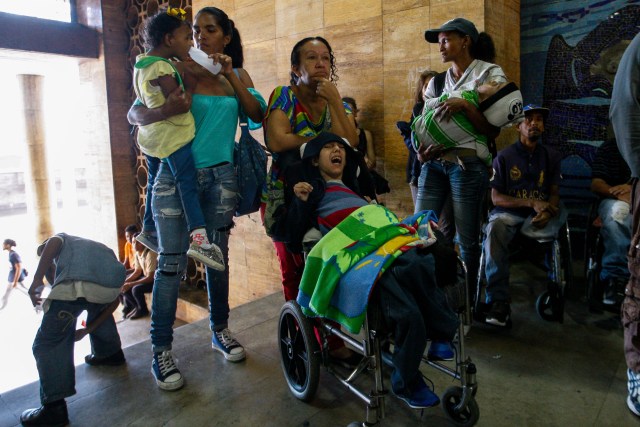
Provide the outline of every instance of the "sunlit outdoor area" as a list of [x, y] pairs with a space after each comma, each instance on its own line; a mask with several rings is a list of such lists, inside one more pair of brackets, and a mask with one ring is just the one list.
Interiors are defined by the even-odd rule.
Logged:
[[[92, 175], [87, 169], [87, 157], [91, 146], [82, 138], [82, 89], [79, 84], [76, 61], [17, 59], [0, 57], [0, 78], [4, 83], [5, 94], [0, 102], [0, 127], [4, 130], [0, 153], [0, 240], [11, 239], [17, 243], [15, 249], [22, 259], [22, 265], [30, 272], [24, 284], [28, 288], [39, 261], [34, 250], [39, 242], [36, 233], [37, 217], [34, 211], [35, 196], [31, 181], [31, 166], [25, 137], [22, 98], [17, 78], [17, 74], [36, 74], [44, 76], [44, 97], [43, 101], [45, 128], [46, 163], [49, 179], [50, 214], [53, 232], [65, 232], [76, 235], [98, 238], [91, 206], [101, 201], [91, 201], [87, 183], [87, 174]], [[0, 386], [0, 392], [15, 388], [38, 378], [31, 350], [31, 343], [43, 315], [36, 313], [26, 293], [26, 289], [17, 288], [11, 291], [6, 307], [0, 311], [0, 321], [4, 326], [0, 330], [0, 339], [9, 351], [0, 352], [0, 364], [6, 368]], [[8, 254], [5, 250], [0, 257], [1, 294], [5, 294], [9, 269]], [[89, 351], [89, 340], [83, 340], [76, 348], [76, 360], [79, 364]]]
[[54, 20], [65, 22], [70, 22], [71, 18], [70, 9], [70, 0], [22, 0], [18, 1], [6, 0], [0, 0], [0, 9], [2, 12], [35, 17], [38, 18]]

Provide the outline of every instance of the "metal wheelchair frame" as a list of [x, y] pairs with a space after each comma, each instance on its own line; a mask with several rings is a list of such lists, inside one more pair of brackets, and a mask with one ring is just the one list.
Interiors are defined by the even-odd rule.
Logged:
[[[385, 401], [388, 391], [384, 385], [382, 364], [392, 365], [390, 354], [381, 350], [388, 338], [378, 329], [381, 313], [377, 310], [368, 309], [363, 328], [362, 338], [357, 338], [345, 333], [333, 324], [321, 319], [318, 326], [322, 341], [322, 348], [318, 342], [311, 319], [305, 316], [296, 301], [287, 301], [281, 309], [278, 330], [278, 336], [282, 369], [290, 390], [295, 397], [307, 403], [314, 398], [319, 382], [320, 366], [322, 366], [343, 385], [366, 404], [365, 420], [360, 423], [351, 423], [350, 426], [373, 426], [385, 417]], [[460, 386], [450, 386], [441, 397], [442, 406], [446, 416], [458, 426], [473, 426], [479, 418], [479, 408], [474, 397], [477, 391], [476, 366], [466, 354], [464, 339], [465, 328], [471, 325], [472, 313], [467, 282], [462, 278], [466, 278], [466, 266], [458, 257], [458, 280], [464, 280], [463, 303], [458, 311], [460, 322], [456, 344], [457, 353], [455, 369], [439, 361], [431, 361], [423, 354], [423, 363], [460, 381]], [[361, 362], [354, 368], [345, 373], [334, 365], [330, 359], [327, 339], [329, 335], [337, 336], [364, 356]], [[368, 372], [373, 375], [373, 388], [367, 391], [355, 384], [355, 379]]]

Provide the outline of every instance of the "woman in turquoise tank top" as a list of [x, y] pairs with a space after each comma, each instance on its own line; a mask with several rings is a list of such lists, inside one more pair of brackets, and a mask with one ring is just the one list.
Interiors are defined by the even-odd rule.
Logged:
[[[257, 128], [263, 119], [266, 103], [255, 89], [248, 73], [242, 68], [243, 56], [240, 36], [234, 24], [222, 10], [214, 7], [205, 7], [196, 14], [193, 27], [195, 45], [223, 66], [216, 76], [194, 62], [184, 62], [186, 72], [197, 80], [192, 98], [188, 93], [173, 92], [161, 108], [149, 109], [139, 106], [132, 107], [128, 115], [130, 123], [140, 125], [148, 124], [191, 109], [195, 120], [196, 134], [191, 147], [198, 174], [198, 190], [210, 241], [216, 243], [223, 252], [226, 266], [228, 263], [228, 241], [237, 199], [237, 185], [233, 156], [235, 136], [240, 115], [248, 118], [250, 128]], [[172, 329], [175, 318], [179, 283], [187, 264], [188, 234], [175, 184], [166, 167], [161, 166], [154, 190], [152, 207], [159, 237], [159, 257], [152, 300], [151, 335], [153, 350], [153, 374], [160, 389], [173, 390], [182, 387], [184, 380], [171, 355]], [[212, 332], [212, 347], [223, 354], [226, 359], [235, 362], [245, 359], [245, 350], [233, 337], [228, 328], [229, 269], [222, 272], [206, 268], [206, 278], [210, 309], [210, 325]]]

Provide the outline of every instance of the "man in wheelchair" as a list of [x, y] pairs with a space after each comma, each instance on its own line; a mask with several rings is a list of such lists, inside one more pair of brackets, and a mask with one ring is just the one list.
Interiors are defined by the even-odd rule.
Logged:
[[483, 246], [485, 260], [486, 292], [486, 302], [489, 307], [485, 322], [498, 326], [506, 327], [511, 315], [509, 288], [509, 245], [519, 231], [526, 236], [537, 239], [555, 236], [566, 220], [566, 212], [559, 209], [559, 198], [560, 166], [561, 158], [559, 153], [546, 146], [539, 144], [549, 110], [535, 105], [526, 105], [524, 109], [525, 118], [517, 125], [520, 135], [518, 141], [499, 152], [493, 162], [494, 174], [490, 182], [492, 202], [494, 206], [489, 215]]
[[618, 148], [614, 138], [610, 138], [598, 148], [595, 159], [592, 165], [592, 175], [591, 190], [599, 197], [598, 206], [598, 213], [602, 226], [600, 231], [604, 248], [601, 263], [600, 279], [604, 285], [603, 304], [611, 306], [619, 306], [624, 296], [624, 289], [630, 275], [627, 263], [627, 254], [631, 238], [631, 217], [630, 213], [631, 191], [630, 179], [631, 173]]
[[[298, 178], [288, 177], [287, 182], [295, 194], [287, 214], [288, 242], [295, 247], [309, 228], [318, 227], [324, 237], [309, 254], [300, 287], [298, 301], [305, 314], [326, 317], [339, 321], [352, 332], [357, 332], [362, 322], [352, 321], [363, 318], [362, 307], [366, 306], [373, 284], [379, 297], [382, 314], [394, 337], [393, 369], [391, 380], [393, 393], [413, 408], [424, 408], [437, 405], [440, 399], [426, 384], [418, 368], [429, 337], [432, 342], [427, 356], [436, 359], [452, 359], [453, 355], [450, 344], [458, 327], [458, 318], [448, 304], [443, 290], [438, 287], [436, 267], [444, 279], [447, 271], [456, 273], [456, 256], [448, 257], [452, 264], [436, 262], [434, 258], [434, 236], [428, 220], [436, 217], [429, 212], [424, 212], [400, 223], [395, 215], [382, 206], [371, 204], [359, 195], [355, 153], [345, 140], [333, 134], [323, 133], [301, 147], [302, 161]], [[418, 236], [418, 227], [422, 230], [423, 239]], [[370, 287], [362, 289], [372, 277]], [[353, 308], [356, 315], [345, 314]], [[341, 301], [334, 301], [339, 293]]]

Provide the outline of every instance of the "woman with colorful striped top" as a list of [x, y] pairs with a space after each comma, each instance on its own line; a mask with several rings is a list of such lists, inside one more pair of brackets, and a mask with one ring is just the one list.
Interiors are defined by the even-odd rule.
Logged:
[[337, 79], [335, 58], [328, 42], [323, 37], [309, 37], [301, 40], [294, 46], [291, 55], [291, 73], [290, 86], [280, 86], [275, 88], [270, 97], [264, 124], [266, 146], [273, 154], [273, 162], [267, 178], [266, 190], [263, 196], [263, 220], [268, 235], [272, 237], [280, 265], [285, 300], [296, 299], [303, 266], [302, 254], [289, 252], [285, 246], [283, 229], [286, 225], [284, 219], [284, 189], [283, 172], [287, 165], [300, 159], [299, 147], [323, 131], [329, 131], [347, 139], [353, 147], [358, 143], [355, 123], [351, 109], [342, 100], [335, 83]]

